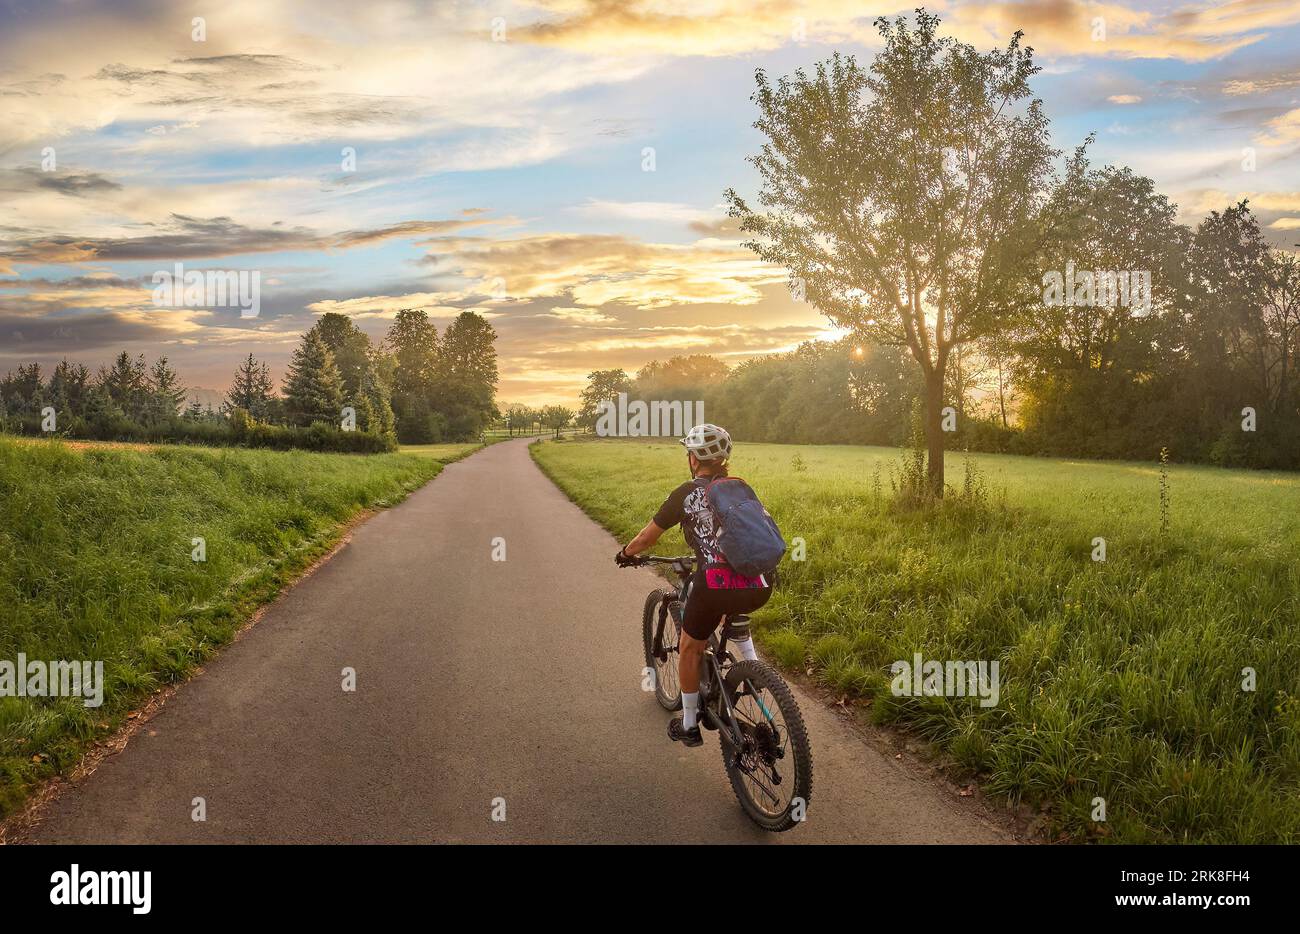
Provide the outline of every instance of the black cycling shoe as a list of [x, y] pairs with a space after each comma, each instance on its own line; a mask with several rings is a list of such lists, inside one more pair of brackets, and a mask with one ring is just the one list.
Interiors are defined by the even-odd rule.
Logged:
[[690, 730], [685, 729], [681, 717], [675, 717], [669, 722], [668, 731], [669, 738], [675, 742], [679, 742], [688, 747], [698, 747], [704, 743], [698, 725]]

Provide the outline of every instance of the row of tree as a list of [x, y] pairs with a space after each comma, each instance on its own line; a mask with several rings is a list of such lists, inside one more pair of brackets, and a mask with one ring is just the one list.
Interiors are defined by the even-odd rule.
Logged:
[[631, 401], [703, 401], [706, 420], [723, 425], [738, 440], [769, 442], [842, 444], [855, 443], [898, 444], [908, 437], [910, 407], [921, 392], [920, 373], [901, 348], [858, 345], [848, 338], [836, 342], [808, 341], [792, 352], [759, 356], [731, 368], [710, 355], [681, 356], [648, 364], [631, 377], [622, 368], [590, 372], [575, 423], [588, 431], [596, 426], [600, 404], [625, 392]]
[[[1021, 392], [1024, 435], [1043, 451], [1148, 458], [1163, 444], [1183, 458], [1275, 466], [1300, 466], [1295, 368], [1298, 309], [1294, 256], [1269, 250], [1245, 202], [1212, 214], [1193, 230], [1175, 223], [1176, 210], [1149, 180], [1122, 168], [1091, 169], [1086, 153], [1090, 138], [1066, 157], [1052, 146], [1048, 119], [1029, 82], [1039, 69], [1018, 31], [1003, 48], [983, 52], [938, 32], [939, 18], [920, 9], [912, 16], [876, 20], [883, 47], [868, 66], [842, 54], [774, 81], [760, 69], [754, 96], [764, 145], [750, 160], [761, 181], [755, 198], [726, 192], [731, 211], [758, 257], [789, 270], [791, 290], [864, 345], [905, 348], [919, 373], [930, 486], [940, 496], [953, 386], [981, 367], [996, 369], [1002, 405], [1011, 384]], [[1152, 288], [1136, 302], [1131, 289], [1096, 288], [1095, 273], [1133, 275]]]
[[0, 420], [7, 424], [39, 423], [47, 411], [53, 410], [56, 427], [70, 428], [79, 423], [93, 422], [99, 424], [126, 421], [145, 426], [161, 426], [175, 420], [187, 391], [164, 355], [149, 366], [143, 355], [133, 357], [123, 350], [109, 366], [101, 366], [93, 376], [86, 366], [61, 360], [46, 379], [38, 362], [22, 365], [0, 378]]
[[558, 438], [564, 429], [572, 425], [575, 415], [574, 410], [566, 406], [553, 404], [539, 407], [534, 407], [521, 403], [509, 403], [503, 407], [500, 419], [495, 423], [495, 427], [512, 436], [534, 434], [541, 429], [551, 430]]
[[[1229, 465], [1300, 469], [1300, 264], [1293, 253], [1270, 249], [1245, 202], [1208, 216], [1192, 230], [1175, 223], [1176, 209], [1148, 180], [1125, 169], [1106, 168], [1078, 179], [1083, 207], [1074, 217], [1071, 235], [1056, 239], [1046, 259], [1059, 268], [1151, 270], [1151, 296], [1141, 304], [1039, 303], [1035, 312], [1018, 317], [995, 336], [954, 346], [945, 368], [940, 410], [953, 410], [943, 426], [945, 447], [1035, 454], [1150, 460], [1165, 446], [1176, 459]], [[652, 363], [631, 377], [620, 368], [589, 373], [577, 420], [584, 429], [594, 427], [598, 404], [623, 392], [642, 400], [704, 400], [708, 419], [725, 425], [738, 439], [800, 443], [901, 443], [909, 438], [913, 407], [927, 396], [926, 374], [905, 345], [876, 343], [854, 336], [836, 342], [808, 342], [793, 352], [757, 357], [730, 370], [714, 357], [696, 355]]]
[[[196, 402], [181, 412], [187, 390], [165, 356], [149, 366], [143, 357], [122, 353], [93, 377], [85, 366], [61, 361], [46, 380], [38, 363], [23, 365], [0, 380], [0, 428], [31, 432], [45, 430], [43, 414], [53, 409], [57, 431], [77, 437], [223, 440], [225, 427], [233, 440], [248, 440], [251, 426], [279, 427], [286, 431], [261, 433], [276, 444], [291, 445], [295, 431], [317, 426], [326, 431], [352, 431], [376, 439], [375, 449], [390, 449], [397, 441], [420, 443], [477, 438], [496, 413], [494, 401], [497, 373], [494, 330], [480, 315], [465, 311], [450, 324], [440, 339], [423, 309], [400, 310], [385, 340], [377, 345], [344, 314], [326, 313], [301, 337], [278, 394], [267, 364], [250, 354], [239, 366], [219, 412], [204, 409]], [[355, 440], [338, 446], [355, 450]], [[310, 437], [319, 443], [320, 430]]]

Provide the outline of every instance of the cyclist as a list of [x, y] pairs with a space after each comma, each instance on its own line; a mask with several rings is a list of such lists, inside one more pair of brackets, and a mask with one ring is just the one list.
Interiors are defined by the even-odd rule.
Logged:
[[[669, 722], [669, 738], [692, 748], [703, 744], [698, 724], [700, 672], [709, 637], [727, 615], [750, 613], [768, 602], [772, 589], [766, 577], [746, 577], [733, 570], [718, 547], [716, 519], [707, 497], [707, 486], [717, 478], [727, 476], [732, 444], [729, 433], [714, 424], [704, 424], [693, 427], [680, 442], [686, 449], [691, 479], [673, 490], [651, 521], [614, 558], [620, 567], [635, 564], [635, 556], [652, 547], [665, 531], [680, 523], [687, 543], [696, 554], [696, 569], [687, 590], [682, 631], [679, 646], [679, 672], [682, 691], [682, 715]], [[757, 659], [751, 636], [747, 632], [742, 639], [728, 642], [744, 660]]]

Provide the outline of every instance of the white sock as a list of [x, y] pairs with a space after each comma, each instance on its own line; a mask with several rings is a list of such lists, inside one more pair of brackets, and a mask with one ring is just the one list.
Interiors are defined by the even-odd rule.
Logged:
[[748, 637], [742, 641], [738, 640], [731, 640], [730, 645], [733, 648], [739, 653], [743, 660], [756, 661], [758, 657], [753, 642], [752, 637]]
[[683, 727], [688, 730], [694, 728], [697, 724], [697, 720], [699, 705], [699, 692], [682, 692], [683, 710]]

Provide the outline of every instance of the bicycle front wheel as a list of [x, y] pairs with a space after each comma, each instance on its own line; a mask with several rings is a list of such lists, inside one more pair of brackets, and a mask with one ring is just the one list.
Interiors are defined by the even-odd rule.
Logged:
[[675, 711], [681, 708], [682, 702], [678, 665], [678, 631], [670, 612], [664, 621], [664, 630], [659, 641], [659, 654], [655, 653], [655, 636], [659, 621], [659, 607], [661, 602], [675, 600], [676, 594], [658, 589], [647, 596], [643, 616], [643, 641], [646, 667], [653, 672], [655, 698], [665, 710]]

